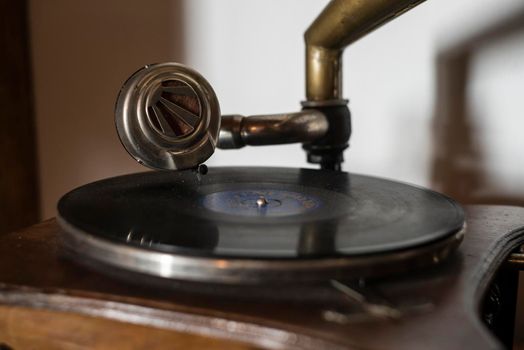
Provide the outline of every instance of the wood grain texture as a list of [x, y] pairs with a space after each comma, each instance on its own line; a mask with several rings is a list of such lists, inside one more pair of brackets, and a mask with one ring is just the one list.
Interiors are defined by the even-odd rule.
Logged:
[[0, 110], [0, 158], [2, 162], [2, 167], [0, 171], [0, 233], [8, 232], [37, 222], [39, 210], [35, 140], [34, 122], [32, 106], [32, 97], [31, 72], [28, 47], [29, 39], [27, 24], [27, 1], [18, 1], [0, 0], [0, 46], [2, 50], [0, 57]]
[[78, 314], [9, 306], [0, 306], [0, 338], [4, 344], [14, 349], [62, 349], [66, 350], [89, 349], [181, 349], [208, 349], [213, 350], [220, 349], [243, 350], [256, 349], [251, 346], [232, 341], [149, 327]]
[[[524, 241], [524, 208], [475, 206], [467, 209], [467, 230], [464, 241], [456, 254], [444, 263], [424, 271], [373, 281], [366, 281], [362, 291], [369, 299], [377, 296], [400, 313], [398, 318], [379, 317], [335, 293], [332, 300], [321, 304], [283, 301], [267, 301], [206, 296], [165, 288], [156, 288], [140, 282], [138, 276], [134, 283], [115, 279], [61, 258], [59, 244], [61, 232], [53, 219], [25, 230], [8, 234], [0, 240], [0, 303], [6, 307], [17, 307], [86, 316], [151, 328], [152, 332], [159, 329], [243, 343], [265, 348], [310, 349], [470, 349], [502, 349], [502, 344], [491, 335], [480, 320], [479, 308], [482, 297], [499, 266], [509, 252]], [[286, 288], [281, 286], [261, 286], [261, 288]], [[326, 317], [328, 311], [341, 317]], [[308, 287], [304, 286], [303, 293], [308, 293]]]

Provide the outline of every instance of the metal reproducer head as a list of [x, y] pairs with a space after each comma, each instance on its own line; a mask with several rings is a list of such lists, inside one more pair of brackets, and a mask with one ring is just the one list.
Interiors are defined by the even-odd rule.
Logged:
[[140, 163], [154, 169], [166, 169], [177, 170], [194, 168], [208, 159], [213, 153], [217, 143], [220, 125], [220, 112], [218, 100], [211, 86], [198, 72], [177, 63], [148, 64], [136, 72], [127, 80], [121, 89], [116, 103], [115, 118], [117, 131], [121, 141], [128, 153]]

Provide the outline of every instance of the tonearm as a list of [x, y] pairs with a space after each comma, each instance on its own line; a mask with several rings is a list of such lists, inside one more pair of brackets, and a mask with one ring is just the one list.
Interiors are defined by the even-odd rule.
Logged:
[[345, 47], [392, 19], [411, 9], [424, 0], [332, 0], [305, 33], [306, 55], [306, 100], [302, 102], [302, 110], [298, 112], [255, 116], [227, 115], [221, 116], [218, 101], [209, 83], [197, 72], [176, 63], [148, 65], [134, 74], [123, 87], [118, 98], [116, 110], [116, 122], [119, 135], [126, 149], [137, 161], [152, 168], [171, 169], [195, 168], [211, 156], [215, 148], [230, 149], [252, 146], [294, 143], [302, 143], [308, 162], [320, 165], [321, 169], [340, 170], [351, 133], [351, 123], [348, 102], [343, 96], [342, 57]]

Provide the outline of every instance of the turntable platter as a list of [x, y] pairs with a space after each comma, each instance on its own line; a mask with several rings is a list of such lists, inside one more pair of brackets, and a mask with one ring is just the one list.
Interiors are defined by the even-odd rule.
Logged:
[[[199, 279], [201, 263], [212, 261], [214, 265], [219, 261], [229, 266], [242, 263], [245, 269], [252, 265], [261, 268], [277, 261], [298, 266], [301, 261], [323, 264], [330, 260], [340, 267], [341, 261], [385, 257], [389, 254], [409, 251], [428, 246], [444, 248], [442, 242], [450, 239], [455, 242], [464, 222], [463, 210], [454, 201], [436, 192], [392, 181], [342, 172], [297, 169], [247, 168], [211, 168], [207, 175], [199, 176], [190, 171], [178, 172], [174, 171], [150, 172], [117, 177], [96, 182], [78, 188], [65, 195], [58, 204], [59, 219], [65, 231], [69, 249], [93, 259], [110, 259], [104, 263], [116, 262], [117, 266], [166, 277]], [[170, 265], [169, 272], [163, 272], [147, 266], [162, 264], [161, 259], [183, 259]], [[129, 252], [149, 258], [139, 264], [127, 264]]]

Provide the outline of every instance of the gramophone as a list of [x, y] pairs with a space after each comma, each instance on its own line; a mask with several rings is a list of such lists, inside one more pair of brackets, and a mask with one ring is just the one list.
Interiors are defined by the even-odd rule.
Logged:
[[[522, 264], [522, 256], [517, 250], [522, 243], [524, 209], [509, 207], [462, 207], [449, 197], [430, 190], [398, 182], [345, 172], [340, 169], [351, 135], [350, 112], [342, 91], [342, 54], [345, 47], [381, 25], [417, 5], [421, 0], [332, 0], [306, 32], [306, 98], [298, 112], [260, 116], [221, 115], [218, 100], [210, 84], [198, 72], [177, 63], [148, 64], [137, 71], [122, 86], [115, 108], [117, 134], [126, 150], [139, 163], [157, 170], [107, 179], [84, 185], [64, 195], [58, 203], [58, 218], [3, 238], [0, 245], [3, 254], [1, 308], [13, 316], [0, 326], [8, 344], [28, 345], [19, 324], [29, 326], [39, 343], [60, 346], [139, 348], [162, 348], [181, 343], [185, 347], [326, 349], [359, 348], [498, 348], [512, 343], [517, 267]], [[301, 142], [308, 161], [321, 169], [253, 167], [207, 168], [204, 164], [217, 148], [227, 149]], [[46, 318], [45, 325], [30, 320]], [[12, 249], [22, 252], [15, 260]]]

